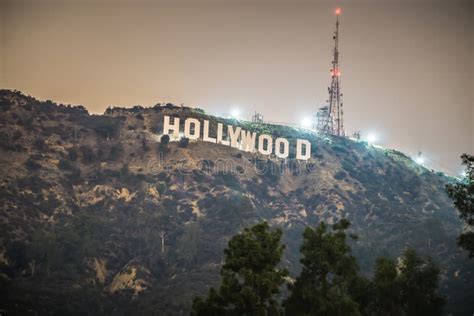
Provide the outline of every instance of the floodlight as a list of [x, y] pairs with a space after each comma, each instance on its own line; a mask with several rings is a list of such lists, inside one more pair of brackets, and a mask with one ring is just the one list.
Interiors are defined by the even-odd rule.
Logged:
[[306, 117], [305, 119], [304, 117], [301, 121], [301, 125], [305, 128], [310, 128], [312, 123], [312, 120], [310, 118]]
[[425, 163], [425, 160], [423, 156], [420, 155], [415, 158], [415, 162], [421, 165]]
[[240, 117], [240, 111], [237, 109], [233, 109], [231, 112], [231, 117], [237, 119]]
[[375, 134], [371, 133], [369, 134], [368, 134], [367, 138], [367, 142], [370, 144], [372, 144], [377, 141], [377, 136]]

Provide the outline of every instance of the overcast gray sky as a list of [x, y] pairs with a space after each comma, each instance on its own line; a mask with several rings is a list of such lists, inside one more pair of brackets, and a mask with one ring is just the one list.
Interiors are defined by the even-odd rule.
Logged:
[[295, 123], [312, 114], [327, 99], [335, 7], [342, 6], [340, 54], [345, 113], [346, 132], [361, 130], [363, 135], [373, 131], [379, 135], [381, 145], [401, 150], [411, 155], [421, 151], [429, 158], [428, 164], [434, 168], [456, 173], [460, 173], [459, 157], [462, 152], [474, 153], [474, 14], [473, 1], [447, 0], [367, 0], [363, 1], [237, 0], [84, 1], [0, 0], [0, 87], [20, 90], [35, 97], [66, 103], [85, 105], [91, 112], [102, 113], [108, 105], [152, 105], [160, 101], [200, 107], [211, 113], [225, 115], [236, 107], [248, 119], [255, 110], [263, 114], [266, 120]]

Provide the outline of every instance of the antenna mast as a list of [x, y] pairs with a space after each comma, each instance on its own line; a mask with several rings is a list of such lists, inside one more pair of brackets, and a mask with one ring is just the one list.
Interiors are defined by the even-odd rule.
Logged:
[[339, 16], [342, 11], [340, 7], [335, 10], [336, 18], [336, 29], [333, 38], [334, 42], [333, 55], [331, 74], [331, 85], [328, 89], [329, 97], [327, 101], [327, 106], [322, 107], [318, 112], [318, 129], [323, 132], [338, 136], [345, 136], [343, 121], [343, 109], [342, 96], [340, 84], [340, 73], [341, 75], [339, 64]]
[[258, 113], [255, 110], [255, 114], [252, 117], [252, 122], [255, 123], [263, 123], [263, 115]]

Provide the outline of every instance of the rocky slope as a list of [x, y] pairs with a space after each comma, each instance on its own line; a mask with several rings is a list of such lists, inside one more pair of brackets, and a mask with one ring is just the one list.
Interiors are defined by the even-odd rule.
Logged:
[[[0, 94], [0, 289], [1, 295], [0, 312], [43, 313], [126, 313], [187, 314], [193, 296], [205, 293], [209, 287], [218, 283], [222, 251], [230, 237], [243, 227], [263, 219], [284, 229], [284, 241], [287, 246], [283, 263], [294, 274], [298, 273], [299, 247], [303, 228], [323, 220], [331, 224], [344, 216], [353, 223], [352, 232], [360, 236], [352, 246], [362, 270], [369, 275], [375, 258], [380, 255], [396, 257], [408, 246], [433, 257], [442, 269], [442, 291], [448, 298], [446, 313], [471, 315], [474, 310], [474, 264], [456, 245], [456, 237], [462, 228], [456, 212], [444, 191], [445, 184], [452, 179], [417, 165], [402, 153], [370, 146], [362, 142], [324, 136], [288, 127], [234, 121], [206, 115], [202, 110], [160, 104], [147, 108], [137, 106], [131, 109], [111, 108], [102, 116], [89, 115], [84, 108], [59, 105], [49, 102], [41, 102], [17, 92], [2, 90]], [[205, 119], [211, 121], [211, 136], [217, 122], [241, 126], [245, 129], [292, 139], [302, 138], [312, 142], [312, 157], [305, 165], [293, 159], [271, 159], [226, 146], [202, 142], [159, 144], [164, 115]]]

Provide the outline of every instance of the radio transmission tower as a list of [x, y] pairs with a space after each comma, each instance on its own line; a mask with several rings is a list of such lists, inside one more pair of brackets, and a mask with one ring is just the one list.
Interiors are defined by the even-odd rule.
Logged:
[[327, 101], [327, 105], [319, 109], [317, 114], [318, 122], [318, 129], [323, 132], [338, 136], [345, 136], [343, 121], [343, 109], [342, 96], [340, 84], [340, 73], [341, 75], [339, 64], [339, 17], [342, 11], [340, 7], [335, 10], [336, 18], [336, 29], [333, 38], [334, 41], [333, 56], [331, 74], [331, 85], [328, 89], [329, 97]]
[[255, 123], [263, 123], [263, 115], [258, 113], [255, 110], [255, 114], [252, 117], [252, 122]]

